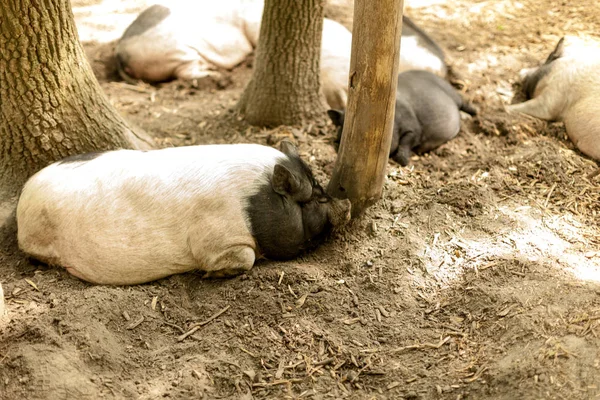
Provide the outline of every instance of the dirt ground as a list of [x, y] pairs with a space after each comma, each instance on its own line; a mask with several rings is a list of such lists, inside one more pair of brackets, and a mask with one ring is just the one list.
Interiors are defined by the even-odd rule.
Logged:
[[[516, 94], [518, 71], [543, 60], [563, 33], [596, 35], [600, 26], [600, 9], [596, 0], [439, 1], [407, 2], [406, 12], [444, 47], [463, 93], [482, 110], [478, 118], [464, 118], [460, 136], [432, 153], [414, 158], [408, 168], [390, 161], [382, 200], [312, 253], [288, 262], [260, 262], [248, 274], [229, 280], [204, 280], [194, 273], [174, 276], [149, 284], [126, 287], [94, 286], [78, 280], [62, 270], [28, 262], [5, 245], [0, 253], [0, 281], [4, 287], [8, 314], [0, 328], [0, 399], [294, 399], [298, 398], [403, 399], [600, 399], [600, 178], [591, 176], [599, 167], [581, 155], [567, 139], [563, 125], [507, 115], [501, 110]], [[231, 111], [251, 73], [249, 62], [226, 74], [232, 80], [228, 88], [199, 87], [193, 82], [133, 86], [117, 80], [109, 60], [113, 43], [144, 5], [143, 1], [74, 1], [74, 11], [84, 45], [107, 96], [125, 118], [152, 134], [161, 146], [243, 142], [273, 144], [285, 137], [293, 138], [323, 184], [329, 179], [335, 160], [332, 126], [286, 127], [270, 130], [249, 127]], [[349, 24], [349, 9], [338, 4], [328, 8], [328, 15]], [[181, 337], [198, 321], [203, 326], [187, 337]]]

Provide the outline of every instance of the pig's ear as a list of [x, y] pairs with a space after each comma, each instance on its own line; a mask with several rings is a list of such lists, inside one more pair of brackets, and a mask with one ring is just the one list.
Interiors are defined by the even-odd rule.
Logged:
[[299, 155], [296, 147], [292, 142], [287, 140], [283, 140], [280, 144], [280, 151], [290, 157], [299, 157]]
[[550, 55], [549, 55], [544, 64], [548, 64], [563, 56], [564, 51], [564, 47], [565, 37], [562, 37], [557, 44], [555, 48]]
[[301, 190], [301, 185], [297, 177], [287, 168], [281, 164], [276, 164], [274, 168], [272, 179], [272, 184], [273, 190], [277, 193], [281, 195], [288, 195], [293, 196]]
[[338, 110], [331, 109], [327, 111], [327, 113], [332, 122], [333, 122], [334, 126], [338, 127], [343, 126], [344, 122], [344, 112], [339, 110]]

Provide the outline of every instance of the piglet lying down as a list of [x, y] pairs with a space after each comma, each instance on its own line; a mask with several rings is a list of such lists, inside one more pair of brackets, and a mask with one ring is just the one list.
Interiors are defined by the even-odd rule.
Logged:
[[24, 186], [17, 208], [18, 240], [20, 248], [29, 255], [49, 264], [63, 266], [72, 274], [86, 281], [102, 284], [137, 284], [196, 269], [207, 271], [210, 277], [231, 276], [250, 269], [258, 256], [276, 259], [291, 258], [320, 241], [331, 227], [345, 223], [350, 217], [350, 201], [332, 199], [315, 180], [310, 169], [300, 158], [294, 146], [284, 141], [279, 151], [270, 147], [250, 144], [192, 146], [149, 151], [122, 150], [71, 157], [51, 165], [38, 172]]

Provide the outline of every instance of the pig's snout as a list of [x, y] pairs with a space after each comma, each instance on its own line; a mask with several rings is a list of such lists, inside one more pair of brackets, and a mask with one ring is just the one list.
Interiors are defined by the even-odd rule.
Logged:
[[346, 199], [341, 200], [339, 199], [332, 199], [327, 214], [329, 222], [335, 227], [342, 226], [349, 222], [351, 217], [351, 204], [350, 200]]

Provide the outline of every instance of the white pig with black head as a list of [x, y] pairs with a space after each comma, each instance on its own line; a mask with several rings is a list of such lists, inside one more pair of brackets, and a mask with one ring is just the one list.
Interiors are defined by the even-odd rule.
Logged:
[[29, 255], [49, 264], [63, 266], [73, 275], [89, 282], [104, 284], [137, 284], [192, 270], [206, 270], [209, 277], [233, 276], [252, 268], [256, 258], [288, 259], [319, 243], [332, 227], [345, 223], [350, 217], [350, 201], [333, 199], [325, 193], [291, 143], [283, 141], [280, 151], [270, 147], [250, 144], [191, 146], [148, 151], [121, 150], [71, 157], [46, 167], [28, 180], [23, 189], [17, 208], [18, 240], [20, 248]]
[[548, 121], [564, 121], [566, 130], [569, 137], [581, 152], [595, 159], [600, 161], [600, 73], [600, 42], [596, 40], [580, 38], [573, 36], [566, 36], [561, 39], [541, 67], [521, 70], [522, 86], [528, 100], [522, 103], [507, 106], [507, 112], [519, 112]]

